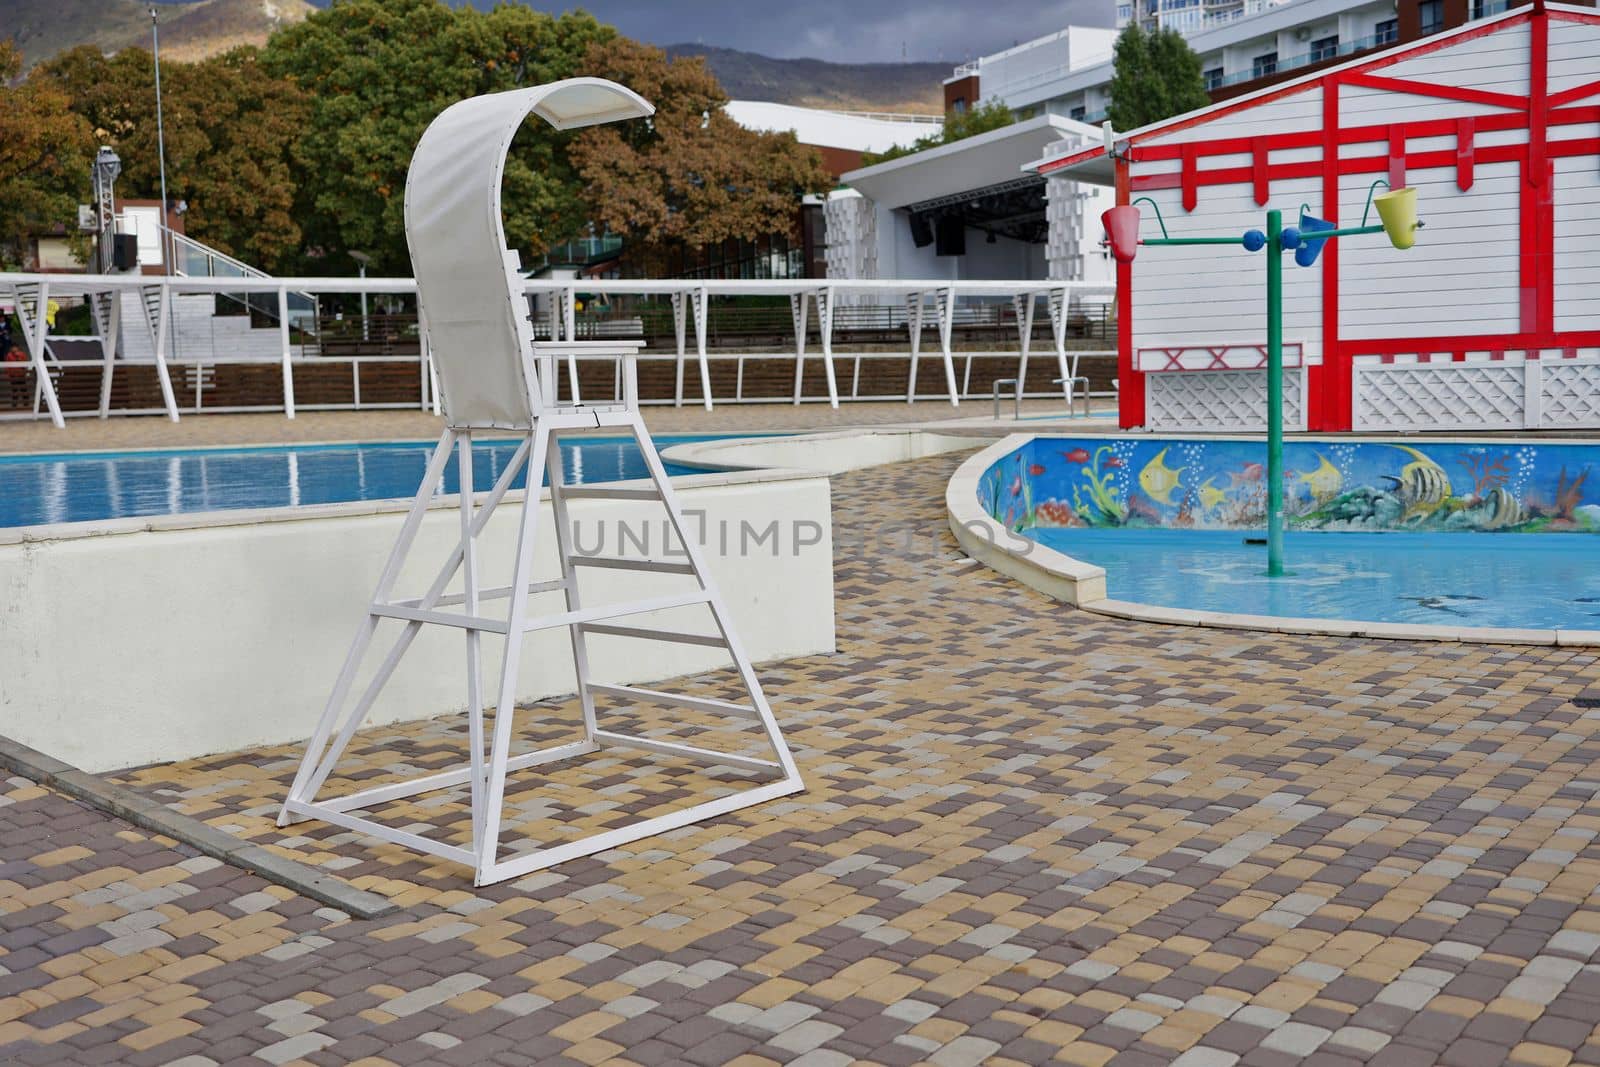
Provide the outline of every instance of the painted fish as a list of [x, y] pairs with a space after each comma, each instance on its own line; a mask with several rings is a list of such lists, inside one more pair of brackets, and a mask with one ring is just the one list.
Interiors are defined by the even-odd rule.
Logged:
[[1029, 476], [1038, 476], [1046, 473], [1047, 468], [1041, 464], [1031, 464], [1028, 469]]
[[1225, 491], [1212, 485], [1214, 477], [1206, 480], [1199, 488], [1199, 497], [1203, 509], [1208, 510], [1219, 505], [1226, 499], [1227, 495]]
[[1086, 464], [1090, 459], [1090, 453], [1085, 449], [1081, 447], [1068, 452], [1061, 452], [1060, 455], [1070, 462], [1077, 464]]
[[1009, 488], [1010, 495], [1015, 496], [1019, 496], [1022, 492], [1023, 486], [1022, 477], [1018, 475]]
[[1166, 505], [1171, 505], [1173, 492], [1181, 486], [1179, 476], [1185, 468], [1171, 469], [1164, 463], [1168, 449], [1164, 448], [1139, 473], [1139, 485], [1146, 495], [1156, 502]]
[[1119, 457], [1115, 455], [1107, 456], [1105, 464], [1107, 468], [1120, 468], [1124, 466], [1124, 461]]
[[1497, 486], [1490, 491], [1483, 501], [1475, 510], [1478, 529], [1493, 530], [1519, 525], [1527, 519], [1526, 511], [1513, 494], [1503, 487]]
[[1453, 493], [1447, 474], [1443, 468], [1430, 458], [1410, 446], [1394, 445], [1413, 456], [1413, 461], [1405, 465], [1398, 476], [1388, 475], [1382, 476], [1395, 483], [1395, 494], [1406, 507], [1401, 520], [1430, 514], [1441, 506]]
[[1230, 472], [1229, 476], [1233, 486], [1255, 483], [1262, 481], [1265, 471], [1263, 464], [1251, 462], [1246, 464], [1237, 472]]
[[1319, 466], [1311, 472], [1299, 475], [1299, 480], [1306, 483], [1314, 499], [1318, 501], [1326, 500], [1338, 493], [1343, 484], [1343, 475], [1318, 451]]

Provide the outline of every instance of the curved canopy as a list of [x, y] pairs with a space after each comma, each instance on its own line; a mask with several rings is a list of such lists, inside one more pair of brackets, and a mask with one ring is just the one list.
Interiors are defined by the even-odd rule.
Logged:
[[420, 138], [409, 168], [405, 197], [406, 233], [418, 290], [422, 324], [440, 380], [443, 410], [450, 425], [520, 428], [530, 425], [533, 414], [531, 333], [516, 252], [507, 248], [501, 215], [501, 180], [508, 148], [525, 117], [532, 112], [562, 130], [652, 115], [654, 107], [630, 89], [601, 78], [574, 78], [530, 88], [474, 97], [453, 104], [435, 118]]

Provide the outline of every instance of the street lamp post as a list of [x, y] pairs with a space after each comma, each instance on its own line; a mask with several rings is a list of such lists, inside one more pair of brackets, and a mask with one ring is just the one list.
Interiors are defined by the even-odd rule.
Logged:
[[152, 25], [154, 78], [158, 129], [158, 161], [160, 180], [161, 205], [159, 215], [159, 222], [164, 274], [171, 275], [174, 244], [170, 239], [168, 220], [168, 206], [164, 145], [164, 127], [159, 49], [159, 36], [156, 5], [152, 4], [149, 9]]
[[[1299, 226], [1283, 227], [1281, 210], [1271, 209], [1266, 212], [1266, 231], [1249, 230], [1240, 237], [1223, 236], [1170, 237], [1156, 202], [1147, 196], [1104, 212], [1102, 218], [1115, 259], [1132, 263], [1138, 246], [1241, 245], [1247, 252], [1267, 251], [1267, 400], [1268, 456], [1267, 469], [1268, 577], [1284, 576], [1283, 397], [1283, 279], [1281, 253], [1295, 250], [1298, 265], [1311, 267], [1326, 240], [1385, 232], [1396, 249], [1409, 249], [1414, 243], [1414, 230], [1423, 225], [1415, 218], [1415, 190], [1408, 187], [1373, 196], [1378, 185], [1389, 185], [1380, 178], [1369, 189], [1362, 225], [1343, 229], [1310, 215], [1302, 204]], [[1149, 239], [1138, 238], [1140, 216], [1137, 204], [1142, 201], [1152, 205], [1163, 236]], [[1373, 207], [1377, 208], [1382, 223], [1367, 225], [1367, 220]]]

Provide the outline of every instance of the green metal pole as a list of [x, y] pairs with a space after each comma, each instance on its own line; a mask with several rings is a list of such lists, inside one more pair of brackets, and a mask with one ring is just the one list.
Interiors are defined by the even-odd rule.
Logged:
[[1267, 213], [1267, 297], [1268, 385], [1267, 391], [1268, 459], [1267, 467], [1268, 489], [1268, 577], [1284, 575], [1283, 546], [1283, 436], [1282, 413], [1283, 391], [1282, 316], [1282, 212], [1274, 208]]

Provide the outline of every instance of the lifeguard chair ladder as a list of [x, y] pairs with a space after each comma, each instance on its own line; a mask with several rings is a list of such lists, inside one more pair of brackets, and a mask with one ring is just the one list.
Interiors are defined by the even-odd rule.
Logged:
[[[409, 168], [405, 207], [406, 230], [418, 287], [422, 333], [439, 375], [446, 425], [277, 820], [280, 826], [312, 817], [473, 867], [476, 885], [495, 883], [799, 791], [803, 783], [746, 654], [639, 414], [635, 341], [535, 344], [517, 253], [506, 248], [500, 209], [501, 176], [511, 139], [530, 111], [562, 129], [649, 116], [653, 105], [620, 85], [598, 78], [578, 78], [460, 101], [440, 114], [422, 135]], [[634, 749], [752, 772], [766, 780], [747, 789], [575, 840], [546, 844], [499, 858], [507, 774], [612, 747]], [[455, 627], [465, 632], [469, 761], [454, 769], [319, 801], [318, 795], [373, 703], [424, 625]], [[594, 681], [586, 639], [592, 634], [725, 648], [749, 697], [746, 704]], [[584, 736], [569, 743], [513, 755], [510, 750], [523, 637], [551, 627], [569, 631]], [[575, 554], [567, 502], [577, 499], [659, 501], [683, 551], [673, 560]], [[759, 759], [605, 729], [605, 700], [742, 717], [759, 723], [772, 758]], [[559, 437], [598, 428], [628, 431], [639, 446], [652, 487], [565, 486]], [[460, 540], [422, 596], [396, 597], [395, 584], [454, 452], [461, 475]], [[359, 812], [399, 799], [469, 782], [472, 814], [470, 848], [391, 827]], [[481, 589], [478, 579], [478, 537], [523, 470], [527, 483], [510, 586]], [[579, 572], [598, 568], [682, 575], [693, 582], [684, 592], [618, 604], [585, 607], [579, 591]], [[511, 462], [475, 509], [470, 475], [475, 434], [521, 435]], [[541, 477], [547, 471], [561, 575], [553, 580], [533, 581]], [[609, 402], [583, 402], [578, 391], [577, 359], [609, 358], [617, 362], [617, 386]], [[694, 605], [708, 608], [716, 633], [689, 633], [630, 622], [636, 615]], [[488, 741], [481, 664], [481, 635], [504, 635], [505, 647]], [[358, 672], [385, 618], [405, 625], [354, 704], [348, 702]], [[557, 593], [564, 597], [564, 610], [537, 615], [530, 606], [532, 596]], [[570, 399], [560, 399], [559, 362], [566, 363]], [[505, 616], [486, 614], [486, 603], [509, 601]], [[459, 572], [461, 592], [446, 593]]]

